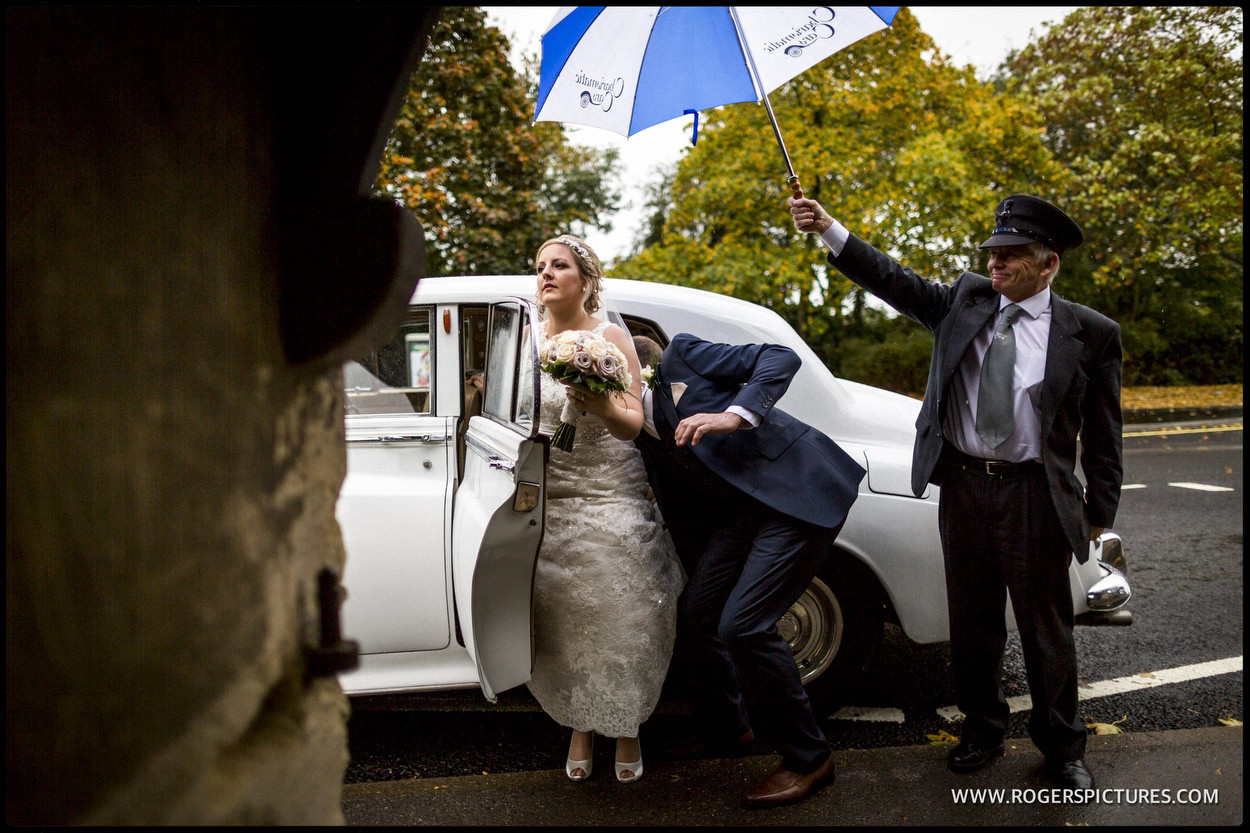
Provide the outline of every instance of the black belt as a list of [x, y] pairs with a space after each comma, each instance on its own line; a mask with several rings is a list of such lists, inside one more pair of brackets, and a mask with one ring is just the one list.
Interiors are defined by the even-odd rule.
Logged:
[[973, 457], [962, 452], [951, 445], [947, 444], [945, 448], [949, 462], [962, 470], [975, 472], [996, 477], [1008, 478], [1021, 476], [1036, 470], [1040, 467], [1040, 462], [1035, 460], [1020, 462], [1014, 462]]

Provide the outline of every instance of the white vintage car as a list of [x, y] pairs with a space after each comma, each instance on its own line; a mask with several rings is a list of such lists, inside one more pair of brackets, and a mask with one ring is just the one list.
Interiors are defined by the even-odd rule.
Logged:
[[[532, 665], [531, 593], [536, 553], [544, 528], [545, 463], [551, 450], [537, 425], [534, 277], [533, 276], [421, 278], [402, 326], [390, 343], [344, 368], [348, 470], [337, 509], [347, 551], [343, 636], [360, 643], [360, 666], [339, 676], [349, 696], [478, 687], [488, 699], [528, 681]], [[780, 623], [810, 692], [824, 706], [833, 706], [861, 676], [882, 640], [884, 622], [894, 622], [915, 643], [948, 640], [947, 608], [937, 518], [937, 488], [918, 498], [911, 493], [909, 473], [918, 400], [834, 377], [780, 315], [755, 304], [695, 289], [631, 280], [607, 279], [605, 296], [614, 320], [663, 344], [680, 331], [727, 343], [773, 342], [792, 347], [804, 363], [779, 406], [826, 433], [868, 469], [859, 496], [819, 576]], [[1118, 535], [1108, 533], [1084, 566], [1072, 561], [1071, 586], [1079, 623], [1129, 624], [1129, 589]], [[471, 372], [485, 372], [481, 415], [468, 416], [464, 382]]]

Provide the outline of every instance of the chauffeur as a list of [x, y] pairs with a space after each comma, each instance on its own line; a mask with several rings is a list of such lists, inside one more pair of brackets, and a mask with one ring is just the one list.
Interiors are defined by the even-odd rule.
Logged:
[[[961, 740], [948, 756], [948, 767], [957, 774], [976, 771], [1003, 754], [1009, 711], [1000, 681], [1006, 635], [1005, 604], [1009, 595], [1019, 629], [1032, 704], [1027, 730], [1059, 786], [1084, 789], [1095, 783], [1083, 759], [1087, 733], [1077, 713], [1077, 669], [1068, 568], [1073, 555], [1085, 562], [1091, 541], [1114, 522], [1122, 484], [1121, 341], [1118, 324], [1087, 307], [1064, 300], [1050, 289], [1064, 254], [1083, 243], [1082, 229], [1061, 210], [1036, 196], [1015, 193], [998, 203], [992, 234], [979, 247], [989, 251], [988, 277], [966, 271], [950, 284], [923, 279], [846, 230], [813, 199], [789, 199], [796, 229], [820, 235], [834, 268], [934, 334], [935, 344], [914, 447], [911, 485], [918, 496], [929, 482], [941, 486], [939, 522], [945, 560], [953, 669], [958, 706], [965, 716]], [[994, 420], [992, 369], [1006, 344], [1002, 403]], [[1077, 478], [1078, 434], [1085, 487]], [[984, 362], [993, 341], [995, 358]]]

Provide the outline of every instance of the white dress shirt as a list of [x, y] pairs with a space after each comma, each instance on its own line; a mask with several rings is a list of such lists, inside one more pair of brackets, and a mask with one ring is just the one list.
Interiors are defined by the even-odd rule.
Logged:
[[1012, 404], [1015, 427], [1013, 433], [995, 449], [989, 448], [976, 432], [976, 414], [982, 361], [992, 340], [995, 326], [1002, 311], [1012, 301], [1000, 296], [999, 311], [975, 338], [963, 357], [951, 386], [952, 404], [958, 406], [946, 409], [942, 433], [965, 453], [977, 457], [1018, 462], [1041, 459], [1041, 443], [1038, 405], [1044, 376], [1051, 319], [1051, 289], [1047, 287], [1037, 294], [1018, 303], [1024, 312], [1014, 322], [1016, 353], [1012, 387]]

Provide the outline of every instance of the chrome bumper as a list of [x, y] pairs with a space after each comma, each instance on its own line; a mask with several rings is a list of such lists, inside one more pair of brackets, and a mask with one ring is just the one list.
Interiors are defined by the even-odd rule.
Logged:
[[1130, 625], [1132, 621], [1131, 612], [1123, 609], [1133, 595], [1126, 574], [1127, 570], [1122, 541], [1118, 533], [1107, 531], [1091, 544], [1091, 557], [1102, 574], [1101, 578], [1087, 590], [1086, 595], [1089, 611], [1075, 617], [1078, 625]]

